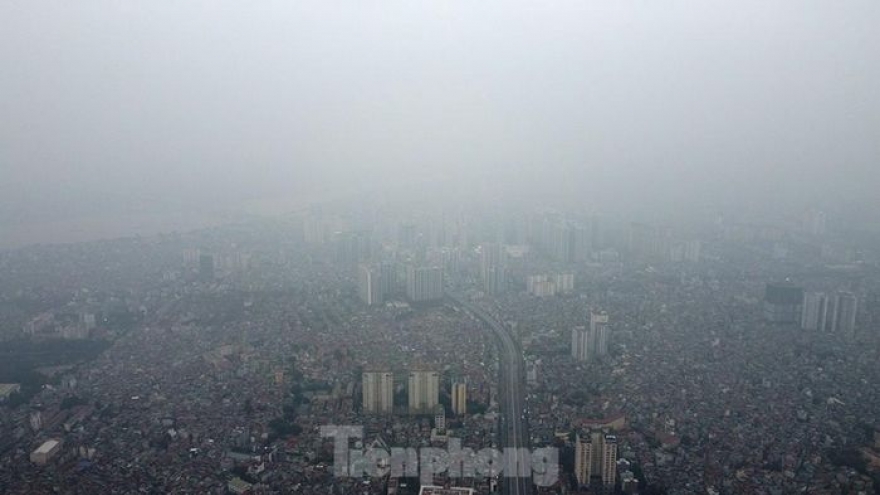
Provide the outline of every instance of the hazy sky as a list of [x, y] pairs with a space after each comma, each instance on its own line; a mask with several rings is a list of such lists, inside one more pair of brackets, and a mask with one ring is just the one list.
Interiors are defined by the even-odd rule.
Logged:
[[6, 219], [49, 209], [56, 214], [135, 202], [147, 209], [167, 205], [234, 205], [246, 200], [430, 182], [446, 187], [455, 181], [500, 182], [503, 190], [553, 192], [611, 209], [614, 204], [697, 197], [701, 201], [782, 197], [791, 203], [877, 197], [880, 183], [880, 7], [879, 1], [734, 1], [728, 2], [510, 1], [56, 1], [4, 0], [0, 4], [0, 190]]

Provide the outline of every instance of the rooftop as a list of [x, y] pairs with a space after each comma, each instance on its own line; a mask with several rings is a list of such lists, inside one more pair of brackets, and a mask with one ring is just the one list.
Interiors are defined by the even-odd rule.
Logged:
[[35, 452], [39, 454], [47, 454], [51, 452], [60, 442], [56, 440], [48, 440], [39, 447]]

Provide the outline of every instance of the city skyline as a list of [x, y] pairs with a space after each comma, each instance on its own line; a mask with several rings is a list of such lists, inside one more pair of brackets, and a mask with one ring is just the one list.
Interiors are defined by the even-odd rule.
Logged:
[[880, 495], [880, 148], [880, 2], [748, 0], [699, 3], [594, 1], [372, 2], [197, 0], [188, 2], [0, 2], [0, 327], [0, 495], [139, 493], [366, 495]]

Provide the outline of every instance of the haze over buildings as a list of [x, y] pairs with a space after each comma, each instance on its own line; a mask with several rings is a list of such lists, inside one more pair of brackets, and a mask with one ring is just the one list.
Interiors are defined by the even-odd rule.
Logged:
[[706, 208], [776, 214], [817, 202], [833, 217], [871, 218], [869, 206], [876, 209], [880, 147], [880, 62], [880, 6], [872, 1], [798, 3], [750, 0], [709, 5], [559, 2], [539, 6], [527, 2], [338, 4], [322, 2], [216, 2], [125, 4], [100, 0], [87, 4], [7, 2], [0, 6], [0, 58], [9, 69], [0, 76], [0, 172], [0, 225], [3, 245], [40, 241], [63, 241], [186, 228], [240, 218], [248, 213], [288, 211], [309, 203], [356, 193], [374, 193], [374, 199], [521, 201], [537, 197], [579, 207], [653, 214], [672, 211], [685, 216]]
[[[239, 1], [133, 2], [49, 2], [0, 3], [0, 351], [0, 493], [306, 493], [312, 495], [547, 495], [563, 493], [880, 494], [880, 114], [880, 4], [875, 0], [791, 2], [753, 0], [700, 4], [604, 2], [326, 2]], [[482, 465], [478, 472], [457, 472], [459, 462]]]

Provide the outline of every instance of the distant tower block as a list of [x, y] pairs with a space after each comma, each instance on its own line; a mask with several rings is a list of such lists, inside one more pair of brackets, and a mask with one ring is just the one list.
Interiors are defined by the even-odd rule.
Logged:
[[579, 486], [589, 486], [595, 482], [601, 483], [605, 487], [614, 486], [617, 478], [617, 440], [615, 436], [599, 431], [583, 431], [577, 433], [575, 448], [575, 475]]
[[389, 370], [372, 370], [366, 371], [362, 374], [363, 410], [365, 414], [391, 414], [393, 411], [393, 398], [394, 386], [393, 373]]
[[455, 383], [452, 387], [452, 407], [454, 414], [461, 416], [467, 414], [467, 385], [464, 383]]
[[431, 370], [414, 370], [409, 373], [408, 387], [409, 405], [409, 410], [411, 414], [429, 414], [433, 412], [439, 402], [439, 372]]
[[424, 266], [420, 267], [412, 266], [407, 267], [407, 278], [406, 287], [407, 297], [414, 302], [421, 302], [432, 301], [442, 299], [443, 295], [443, 277], [442, 268], [435, 266]]
[[383, 300], [382, 280], [381, 271], [377, 266], [365, 264], [360, 264], [358, 271], [358, 290], [359, 296], [364, 303], [371, 306], [381, 304]]
[[602, 311], [591, 311], [591, 317], [590, 338], [595, 343], [594, 347], [596, 356], [603, 356], [608, 353], [609, 335], [609, 328], [608, 326], [609, 318], [606, 312]]
[[804, 289], [785, 283], [783, 284], [767, 284], [765, 290], [764, 304], [763, 308], [765, 320], [769, 322], [778, 324], [799, 323], [802, 316], [802, 307], [804, 300]]
[[446, 433], [446, 421], [445, 408], [441, 405], [437, 405], [435, 408], [435, 416], [434, 418], [435, 422], [435, 426], [437, 433], [442, 434]]
[[609, 319], [607, 313], [603, 311], [591, 311], [590, 322], [590, 327], [579, 326], [572, 329], [572, 336], [571, 353], [573, 358], [579, 361], [591, 361], [606, 355], [608, 351], [610, 337], [610, 333], [608, 323]]

